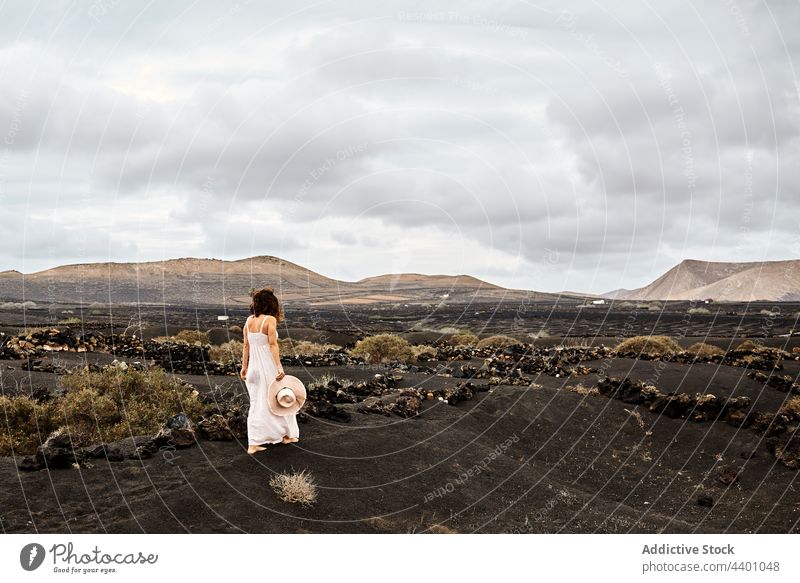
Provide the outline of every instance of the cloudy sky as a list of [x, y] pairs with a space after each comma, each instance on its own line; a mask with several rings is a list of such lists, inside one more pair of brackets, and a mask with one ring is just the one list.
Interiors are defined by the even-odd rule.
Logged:
[[209, 2], [21, 1], [0, 4], [0, 268], [30, 272], [65, 263], [156, 260], [181, 257], [239, 258], [274, 254], [332, 277], [349, 280], [390, 272], [467, 273], [514, 288], [597, 292], [644, 285], [684, 258], [742, 261], [800, 258], [800, 6], [797, 1], [619, 2], [434, 1]]

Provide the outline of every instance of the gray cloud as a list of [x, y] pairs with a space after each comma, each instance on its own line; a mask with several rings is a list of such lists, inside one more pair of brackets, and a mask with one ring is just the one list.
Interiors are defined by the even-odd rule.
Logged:
[[[798, 12], [792, 3], [633, 4], [611, 8], [588, 2], [546, 3], [412, 2], [363, 3], [339, 1], [282, 5], [242, 2], [224, 7], [211, 2], [139, 4], [90, 2], [36, 4], [9, 2], [0, 7], [0, 134], [12, 139], [0, 144], [0, 202], [3, 208], [4, 268], [45, 268], [56, 262], [90, 258], [155, 259], [171, 255], [224, 256], [275, 253], [333, 276], [338, 271], [356, 279], [387, 271], [387, 265], [417, 271], [484, 273], [498, 283], [554, 291], [564, 288], [596, 292], [642, 285], [685, 257], [730, 261], [794, 258], [798, 252], [800, 117], [796, 68]], [[92, 243], [83, 252], [73, 251], [75, 231]], [[397, 259], [395, 237], [401, 237], [408, 258]], [[456, 241], [450, 261], [438, 245]], [[31, 206], [41, 212], [23, 220]]]

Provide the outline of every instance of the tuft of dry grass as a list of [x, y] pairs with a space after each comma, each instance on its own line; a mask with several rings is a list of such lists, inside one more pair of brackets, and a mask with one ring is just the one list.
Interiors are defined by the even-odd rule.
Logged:
[[477, 348], [504, 348], [522, 343], [520, 340], [506, 335], [494, 335], [480, 340], [477, 344]]
[[395, 361], [410, 363], [414, 362], [416, 358], [412, 347], [408, 341], [394, 334], [386, 333], [368, 337], [358, 341], [355, 346], [350, 352], [355, 356], [362, 356], [368, 362], [374, 364]]
[[630, 410], [626, 408], [623, 410], [628, 413], [636, 422], [638, 426], [642, 429], [644, 429], [644, 421], [639, 411], [637, 410]]
[[643, 354], [651, 356], [668, 356], [682, 351], [681, 346], [670, 337], [661, 335], [654, 335], [652, 336], [636, 336], [622, 341], [615, 349], [616, 353], [621, 354]]
[[274, 475], [270, 480], [270, 485], [281, 500], [291, 503], [300, 504], [304, 506], [310, 506], [317, 500], [317, 489], [314, 477], [305, 469], [299, 472], [294, 471], [290, 473], [284, 472]]
[[724, 355], [725, 351], [717, 346], [702, 342], [698, 342], [691, 345], [686, 351], [697, 356], [709, 356]]
[[587, 349], [591, 348], [591, 341], [585, 338], [569, 337], [565, 337], [555, 348], [574, 348]]
[[595, 396], [600, 394], [597, 387], [586, 387], [580, 383], [576, 385], [569, 385], [565, 387], [567, 391], [573, 392], [579, 395], [584, 396]]

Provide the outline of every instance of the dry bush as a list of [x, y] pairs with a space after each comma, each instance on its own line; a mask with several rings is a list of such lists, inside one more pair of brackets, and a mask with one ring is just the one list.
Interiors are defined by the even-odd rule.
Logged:
[[687, 310], [687, 313], [692, 315], [697, 314], [706, 315], [712, 313], [709, 309], [701, 307], [694, 307], [696, 308], [691, 308]]
[[58, 410], [51, 401], [39, 402], [25, 395], [10, 397], [4, 395], [0, 397], [0, 410], [2, 425], [0, 429], [0, 455], [9, 456], [13, 453], [20, 455], [34, 453], [38, 445], [44, 442], [50, 433], [58, 427], [59, 421], [57, 414]]
[[60, 428], [69, 433], [74, 444], [79, 447], [120, 439], [132, 434], [151, 434], [157, 432], [169, 418], [182, 411], [191, 418], [198, 419], [204, 411], [204, 406], [197, 398], [197, 393], [192, 387], [181, 384], [159, 367], [142, 372], [119, 368], [109, 368], [100, 372], [76, 372], [60, 377], [67, 392], [42, 402], [35, 401], [26, 396], [0, 397], [0, 402], [4, 415], [5, 428], [0, 433], [0, 455], [10, 455], [12, 445], [16, 454], [32, 454], [53, 430]]
[[504, 348], [522, 343], [521, 341], [506, 335], [494, 335], [480, 340], [477, 344], [477, 348]]
[[404, 339], [396, 335], [387, 333], [368, 337], [358, 341], [355, 346], [350, 352], [355, 356], [361, 356], [368, 362], [373, 364], [394, 361], [398, 361], [406, 363], [410, 363], [415, 361], [415, 355], [411, 345]]
[[644, 354], [652, 356], [668, 356], [682, 351], [681, 346], [668, 336], [658, 335], [652, 336], [638, 336], [627, 339], [623, 341], [615, 347], [615, 352], [619, 354]]
[[686, 351], [697, 356], [709, 356], [724, 355], [725, 351], [717, 346], [702, 342], [698, 342], [691, 345]]
[[450, 336], [447, 341], [450, 344], [454, 346], [472, 346], [476, 345], [479, 341], [479, 337], [473, 333], [469, 331], [465, 331], [457, 333]]
[[341, 347], [335, 344], [319, 343], [308, 341], [299, 341], [286, 338], [278, 340], [280, 354], [302, 357], [315, 356], [323, 354], [330, 350], [339, 350]]
[[416, 346], [412, 346], [412, 350], [417, 361], [423, 361], [436, 360], [438, 353], [436, 349], [430, 346], [424, 345], [418, 345]]
[[753, 351], [762, 349], [763, 345], [753, 340], [747, 339], [738, 345], [734, 350], [741, 351]]
[[153, 339], [154, 341], [161, 342], [185, 342], [189, 344], [197, 344], [206, 345], [210, 344], [210, 340], [208, 332], [206, 332], [194, 329], [188, 330], [182, 330], [173, 336], [160, 336]]
[[580, 383], [576, 385], [569, 385], [565, 387], [567, 391], [573, 392], [579, 395], [584, 396], [596, 396], [600, 394], [597, 387], [586, 387]]
[[787, 400], [781, 408], [779, 412], [793, 416], [797, 419], [800, 419], [800, 396], [794, 396]]
[[157, 432], [169, 418], [183, 411], [190, 419], [197, 420], [205, 411], [205, 407], [197, 398], [197, 392], [189, 385], [182, 384], [161, 368], [153, 368], [142, 371], [109, 368], [99, 372], [82, 372], [63, 375], [62, 382], [67, 389], [65, 395], [56, 399], [61, 415], [61, 423], [72, 436], [73, 442], [80, 446], [106, 441], [113, 441], [132, 434], [151, 434]]
[[195, 329], [180, 330], [175, 336], [175, 340], [187, 342], [191, 344], [199, 343], [204, 345], [210, 343], [209, 333]]
[[232, 340], [217, 346], [212, 346], [209, 350], [209, 356], [210, 360], [224, 364], [232, 363], [239, 364], [242, 360], [244, 345], [242, 341], [236, 340]]
[[306, 469], [299, 472], [294, 472], [290, 473], [284, 472], [274, 475], [270, 480], [270, 485], [281, 500], [287, 502], [300, 504], [306, 506], [312, 505], [317, 500], [317, 489], [314, 478]]

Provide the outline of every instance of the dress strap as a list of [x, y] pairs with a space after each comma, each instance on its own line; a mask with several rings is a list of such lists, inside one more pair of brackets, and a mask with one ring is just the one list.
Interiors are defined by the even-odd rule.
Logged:
[[266, 315], [262, 321], [259, 331], [259, 332], [263, 333], [263, 326], [266, 321], [267, 318]]

